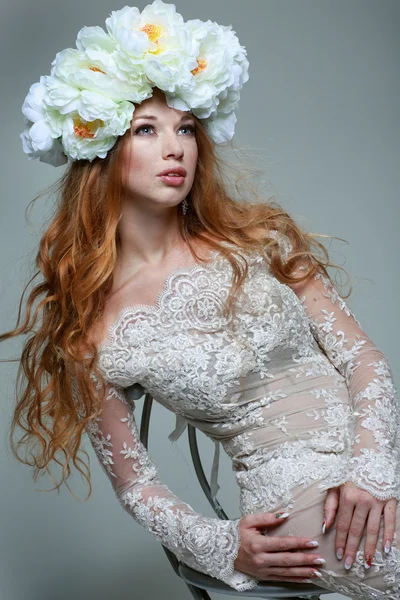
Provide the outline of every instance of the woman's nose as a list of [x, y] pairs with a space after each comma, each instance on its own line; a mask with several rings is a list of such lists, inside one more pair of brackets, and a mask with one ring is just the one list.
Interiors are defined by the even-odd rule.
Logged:
[[184, 152], [183, 145], [180, 140], [176, 133], [166, 134], [163, 138], [163, 158], [168, 158], [169, 156], [182, 157]]

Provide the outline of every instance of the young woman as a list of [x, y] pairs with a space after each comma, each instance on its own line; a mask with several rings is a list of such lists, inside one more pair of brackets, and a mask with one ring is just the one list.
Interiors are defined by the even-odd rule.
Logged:
[[[35, 459], [36, 474], [64, 455], [62, 483], [67, 481], [72, 463], [90, 481], [77, 454], [85, 430], [122, 506], [185, 563], [240, 590], [252, 588], [260, 580], [312, 582], [355, 599], [399, 598], [400, 556], [394, 537], [399, 527], [399, 413], [389, 366], [337, 292], [325, 268], [332, 264], [324, 247], [304, 231], [277, 204], [237, 202], [226, 193], [214, 145], [232, 138], [239, 91], [247, 77], [247, 60], [232, 31], [209, 22], [184, 22], [173, 6], [157, 0], [141, 13], [128, 7], [112, 14], [107, 23], [108, 34], [97, 28], [84, 28], [78, 36], [77, 48], [57, 55], [51, 76], [32, 87], [23, 107], [27, 122], [23, 138], [26, 153], [57, 164], [68, 157], [71, 161], [60, 183], [60, 202], [40, 245], [37, 261], [42, 280], [29, 295], [25, 321], [0, 339], [30, 333], [21, 358], [21, 373], [26, 383], [15, 410], [13, 427], [24, 426], [24, 442], [39, 440], [42, 449]], [[140, 442], [131, 403], [125, 389], [139, 382], [154, 398], [176, 414], [181, 423], [191, 423], [224, 447], [230, 457], [240, 491], [242, 519], [227, 521], [203, 517], [176, 496], [158, 479], [156, 467]]]

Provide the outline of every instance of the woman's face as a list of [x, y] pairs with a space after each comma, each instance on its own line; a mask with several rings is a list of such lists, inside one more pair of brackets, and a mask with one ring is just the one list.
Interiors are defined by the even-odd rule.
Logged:
[[[147, 208], [150, 204], [168, 207], [176, 206], [188, 195], [193, 183], [197, 163], [198, 151], [195, 133], [195, 120], [189, 112], [184, 112], [168, 107], [164, 94], [154, 89], [154, 95], [136, 107], [132, 121], [132, 137], [125, 146], [124, 157], [125, 194], [129, 199]], [[172, 173], [178, 168], [184, 169], [184, 177], [161, 177], [161, 172]]]

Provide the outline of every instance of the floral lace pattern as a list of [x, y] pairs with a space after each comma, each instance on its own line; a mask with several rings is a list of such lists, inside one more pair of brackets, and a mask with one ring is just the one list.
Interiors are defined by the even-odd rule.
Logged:
[[[327, 279], [318, 273], [314, 279], [323, 281], [325, 291], [323, 295], [339, 305], [340, 309], [352, 322], [357, 324], [357, 332], [352, 336], [337, 328], [338, 322], [342, 322], [341, 315], [321, 309], [323, 318], [311, 318], [310, 325], [313, 333], [332, 363], [345, 378], [352, 400], [353, 413], [357, 420], [355, 428], [355, 443], [354, 454], [351, 459], [347, 479], [383, 501], [392, 497], [400, 498], [400, 485], [398, 469], [400, 446], [400, 413], [390, 368], [385, 357], [362, 332], [359, 323]], [[346, 328], [351, 335], [352, 331], [351, 325]]]
[[[400, 498], [399, 469], [399, 440], [400, 420], [393, 382], [387, 360], [368, 337], [332, 284], [319, 273], [302, 288], [302, 296], [272, 276], [264, 259], [256, 253], [248, 253], [249, 273], [237, 297], [236, 314], [226, 319], [221, 312], [232, 281], [232, 268], [226, 259], [216, 252], [212, 262], [170, 274], [155, 306], [137, 305], [123, 309], [99, 351], [99, 365], [109, 386], [102, 416], [87, 428], [93, 447], [124, 508], [189, 566], [220, 579], [237, 590], [251, 588], [258, 582], [233, 568], [240, 543], [237, 522], [204, 518], [175, 496], [157, 477], [157, 469], [139, 440], [133, 414], [122, 389], [139, 382], [155, 399], [177, 415], [181, 423], [190, 423], [223, 447], [232, 460], [232, 467], [240, 489], [240, 513], [301, 509], [301, 498], [313, 485], [321, 496], [325, 490], [349, 480], [381, 499]], [[342, 579], [328, 564], [320, 584], [356, 598], [391, 598], [399, 584], [399, 573], [381, 579], [379, 589], [360, 581], [356, 570]], [[288, 240], [281, 240], [283, 251], [290, 252]], [[395, 552], [384, 559], [396, 561]]]
[[[133, 516], [137, 522], [153, 533], [156, 539], [172, 551], [181, 561], [197, 570], [225, 581], [239, 590], [249, 589], [257, 584], [256, 580], [234, 569], [233, 565], [237, 555], [240, 543], [238, 525], [238, 520], [225, 521], [215, 518], [207, 518], [197, 513], [187, 504], [178, 499], [158, 478], [156, 467], [140, 440], [136, 422], [123, 391], [109, 385], [102, 415], [91, 421], [87, 430], [88, 436], [99, 459], [110, 479], [123, 508]], [[103, 434], [102, 429], [108, 430], [107, 436]]]

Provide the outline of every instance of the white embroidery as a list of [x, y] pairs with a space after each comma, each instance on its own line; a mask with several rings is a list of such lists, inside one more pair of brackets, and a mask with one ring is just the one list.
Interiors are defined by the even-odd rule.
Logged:
[[[110, 395], [104, 405], [107, 418], [92, 423], [88, 431], [95, 450], [126, 509], [186, 564], [223, 580], [235, 589], [251, 589], [257, 581], [233, 569], [239, 546], [237, 522], [205, 518], [181, 501], [158, 480], [156, 468], [139, 440], [137, 426], [120, 389], [139, 382], [159, 402], [221, 444], [232, 459], [232, 465], [240, 490], [241, 514], [297, 508], [294, 492], [313, 484], [323, 491], [349, 480], [381, 499], [400, 498], [399, 473], [399, 440], [400, 420], [393, 381], [385, 358], [364, 333], [351, 312], [327, 279], [318, 273], [300, 300], [290, 287], [280, 283], [270, 272], [265, 261], [257, 254], [248, 254], [249, 271], [243, 288], [237, 295], [236, 313], [227, 319], [221, 312], [232, 282], [232, 268], [224, 257], [216, 253], [211, 263], [172, 273], [160, 293], [155, 306], [137, 305], [123, 309], [100, 350], [99, 366], [110, 385]], [[326, 569], [321, 585], [355, 598], [390, 598], [399, 591], [398, 554], [390, 554], [393, 564], [383, 577], [388, 592], [377, 590], [360, 581], [355, 569], [344, 578]]]
[[102, 420], [98, 417], [96, 420], [92, 419], [87, 426], [86, 430], [96, 453], [105, 469], [110, 476], [115, 478], [116, 476], [112, 469], [113, 462], [112, 457], [112, 451], [107, 448], [112, 448], [111, 437], [109, 433], [105, 438], [98, 426], [98, 421]]
[[143, 497], [142, 491], [126, 492], [121, 497], [122, 504], [135, 514], [137, 521], [151, 531], [159, 541], [171, 550], [181, 561], [195, 569], [226, 582], [240, 590], [249, 589], [255, 585], [256, 581], [233, 569], [233, 563], [237, 556], [239, 545], [239, 538], [238, 521], [227, 521], [202, 517], [194, 513], [190, 506], [186, 504], [186, 508], [191, 514], [180, 508], [174, 510], [174, 502], [171, 498], [149, 497]]

